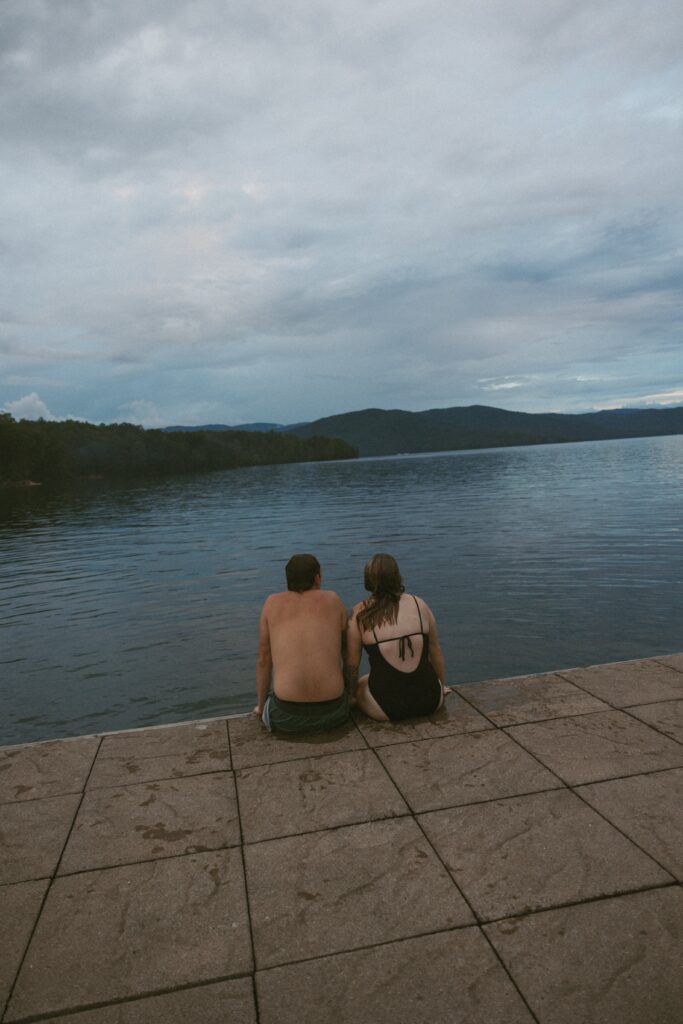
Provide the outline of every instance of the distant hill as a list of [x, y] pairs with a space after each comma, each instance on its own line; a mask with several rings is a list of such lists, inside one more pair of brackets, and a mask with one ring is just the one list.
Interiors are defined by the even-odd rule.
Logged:
[[272, 423], [250, 423], [237, 426], [232, 426], [221, 424], [212, 424], [197, 426], [188, 426], [176, 425], [160, 428], [165, 432], [187, 432], [210, 431], [239, 431], [258, 432], [281, 431], [287, 429], [284, 425]]
[[339, 438], [355, 446], [362, 456], [550, 443], [675, 434], [683, 434], [683, 407], [664, 409], [622, 409], [583, 414], [528, 414], [479, 405], [414, 412], [395, 410], [370, 409], [322, 418], [310, 423], [285, 428], [303, 439], [318, 436]]

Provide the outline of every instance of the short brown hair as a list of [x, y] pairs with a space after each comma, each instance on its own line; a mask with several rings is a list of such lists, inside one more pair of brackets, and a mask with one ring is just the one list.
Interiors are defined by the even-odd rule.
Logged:
[[285, 568], [288, 590], [298, 592], [304, 592], [313, 588], [316, 576], [320, 574], [320, 565], [317, 558], [313, 554], [304, 553], [292, 555]]

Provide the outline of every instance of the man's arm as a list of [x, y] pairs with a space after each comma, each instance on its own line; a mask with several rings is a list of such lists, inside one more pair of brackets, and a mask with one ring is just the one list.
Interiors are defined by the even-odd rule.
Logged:
[[356, 619], [356, 609], [354, 609], [346, 624], [345, 633], [344, 656], [344, 674], [345, 684], [350, 703], [355, 703], [358, 683], [358, 674], [362, 650], [361, 638]]
[[266, 604], [261, 613], [259, 624], [259, 642], [256, 666], [256, 681], [257, 703], [254, 712], [261, 717], [269, 691], [272, 673], [272, 658]]

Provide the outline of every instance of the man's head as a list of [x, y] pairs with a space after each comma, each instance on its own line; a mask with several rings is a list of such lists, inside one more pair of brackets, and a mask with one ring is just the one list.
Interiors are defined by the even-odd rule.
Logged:
[[315, 556], [307, 553], [292, 555], [285, 568], [288, 590], [302, 593], [315, 587], [316, 577], [320, 576], [320, 564]]

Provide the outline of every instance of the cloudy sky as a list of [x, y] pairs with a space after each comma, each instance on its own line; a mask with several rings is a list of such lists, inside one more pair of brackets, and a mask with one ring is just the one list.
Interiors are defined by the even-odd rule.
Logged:
[[528, 411], [580, 411], [625, 405], [683, 403], [683, 5], [677, 0], [307, 0], [1, 0], [0, 25], [0, 406], [18, 417], [67, 417], [157, 425], [267, 421], [289, 423], [370, 406], [413, 410], [480, 403]]

